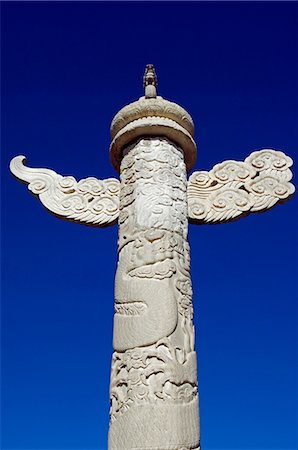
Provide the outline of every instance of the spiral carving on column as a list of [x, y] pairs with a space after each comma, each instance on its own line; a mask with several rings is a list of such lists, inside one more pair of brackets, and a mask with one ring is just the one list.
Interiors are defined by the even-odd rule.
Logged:
[[[199, 428], [196, 356], [194, 349], [194, 330], [192, 320], [193, 316], [189, 250], [187, 239], [188, 222], [186, 196], [186, 171], [182, 150], [166, 139], [151, 138], [141, 140], [125, 150], [120, 173], [121, 183], [119, 229], [119, 259], [115, 287], [114, 352], [112, 364], [110, 393], [111, 397], [111, 419], [109, 435], [109, 446], [110, 450], [127, 449], [199, 449]], [[165, 431], [162, 436], [161, 429]]]

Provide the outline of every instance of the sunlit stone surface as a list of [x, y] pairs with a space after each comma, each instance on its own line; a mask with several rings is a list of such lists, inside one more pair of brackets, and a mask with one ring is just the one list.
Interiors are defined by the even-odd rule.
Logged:
[[62, 176], [52, 170], [31, 168], [24, 165], [25, 156], [16, 156], [11, 162], [10, 167], [13, 174], [28, 185], [29, 189], [51, 213], [64, 219], [97, 227], [119, 223], [119, 258], [115, 284], [114, 349], [112, 364], [110, 390], [111, 401], [109, 439], [109, 450], [200, 450], [199, 409], [193, 316], [189, 250], [187, 238], [189, 220], [197, 224], [228, 222], [254, 212], [261, 212], [289, 199], [294, 194], [294, 186], [290, 183], [292, 160], [282, 152], [269, 149], [254, 152], [243, 161], [226, 161], [216, 165], [209, 171], [195, 171], [187, 181], [187, 173], [196, 162], [196, 148], [192, 118], [182, 107], [157, 96], [157, 82], [153, 66], [148, 64], [144, 78], [145, 96], [118, 111], [112, 122], [110, 155], [112, 164], [120, 174], [120, 180], [113, 178], [102, 180], [91, 177], [77, 181], [71, 176]]

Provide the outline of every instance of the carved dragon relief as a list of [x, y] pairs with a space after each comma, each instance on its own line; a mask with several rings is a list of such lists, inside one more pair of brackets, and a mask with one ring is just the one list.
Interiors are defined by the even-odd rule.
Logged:
[[[141, 139], [133, 146], [126, 149], [121, 165], [121, 191], [119, 225], [119, 258], [115, 286], [114, 349], [111, 377], [111, 421], [109, 435], [109, 443], [112, 449], [121, 448], [148, 448], [135, 446], [135, 442], [142, 442], [142, 430], [150, 415], [150, 448], [158, 449], [199, 448], [198, 397], [196, 359], [194, 348], [194, 337], [189, 249], [187, 238], [186, 170], [181, 150], [166, 139]], [[168, 420], [177, 421], [187, 420], [190, 425], [178, 426], [172, 436], [161, 438], [158, 429], [166, 429]], [[120, 431], [128, 428], [131, 432], [124, 435]]]

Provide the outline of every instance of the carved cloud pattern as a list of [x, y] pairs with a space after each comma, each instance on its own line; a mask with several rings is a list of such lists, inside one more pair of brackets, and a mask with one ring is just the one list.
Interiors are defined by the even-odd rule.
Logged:
[[57, 174], [54, 170], [39, 168], [30, 168], [24, 165], [26, 159], [23, 155], [13, 158], [10, 164], [10, 170], [18, 179], [28, 184], [28, 189], [39, 198], [42, 204], [52, 213], [67, 220], [91, 225], [95, 227], [100, 227], [109, 225], [115, 222], [119, 214], [119, 204], [120, 182], [116, 179], [112, 178], [101, 180], [91, 177], [77, 181], [73, 176], [64, 176]]
[[276, 203], [285, 201], [291, 197], [295, 190], [294, 185], [290, 182], [292, 175], [290, 168], [294, 161], [282, 152], [269, 149], [264, 149], [259, 151], [255, 151], [242, 162], [230, 160], [217, 164], [209, 171], [196, 171], [190, 177], [187, 190], [188, 206], [188, 218], [199, 224], [226, 222], [245, 215], [251, 212], [259, 212], [273, 207]]

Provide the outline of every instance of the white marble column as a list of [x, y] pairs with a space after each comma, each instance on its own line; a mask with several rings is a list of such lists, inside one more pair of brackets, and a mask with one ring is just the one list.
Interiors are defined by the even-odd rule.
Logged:
[[199, 424], [196, 355], [194, 348], [194, 334], [189, 249], [187, 238], [188, 225], [186, 187], [186, 171], [183, 154], [179, 147], [165, 138], [152, 137], [140, 139], [125, 149], [120, 169], [119, 259], [115, 285], [114, 352], [113, 356], [110, 388], [111, 402], [111, 414], [109, 436], [109, 450], [124, 450], [137, 449], [141, 450], [199, 449]]
[[264, 211], [291, 198], [294, 193], [291, 168], [293, 161], [281, 151], [266, 149], [255, 151], [243, 161], [228, 160], [215, 165], [212, 169], [193, 172], [187, 183], [186, 172], [192, 169], [196, 160], [196, 144], [194, 140], [194, 126], [191, 116], [180, 106], [156, 95], [157, 81], [154, 68], [151, 64], [146, 67], [144, 79], [145, 96], [121, 109], [112, 120], [110, 154], [112, 165], [120, 174], [121, 182], [116, 178], [100, 179], [90, 177], [77, 181], [73, 176], [63, 176], [50, 169], [26, 167], [24, 156], [16, 156], [10, 163], [11, 172], [19, 179], [27, 184], [29, 189], [51, 213], [63, 219], [98, 227], [119, 223], [119, 258], [115, 286], [114, 348], [110, 385], [111, 403], [109, 438], [109, 450], [200, 450], [200, 436], [196, 357], [194, 349], [194, 334], [189, 249], [187, 240], [188, 220], [199, 225], [228, 222], [247, 215]]

